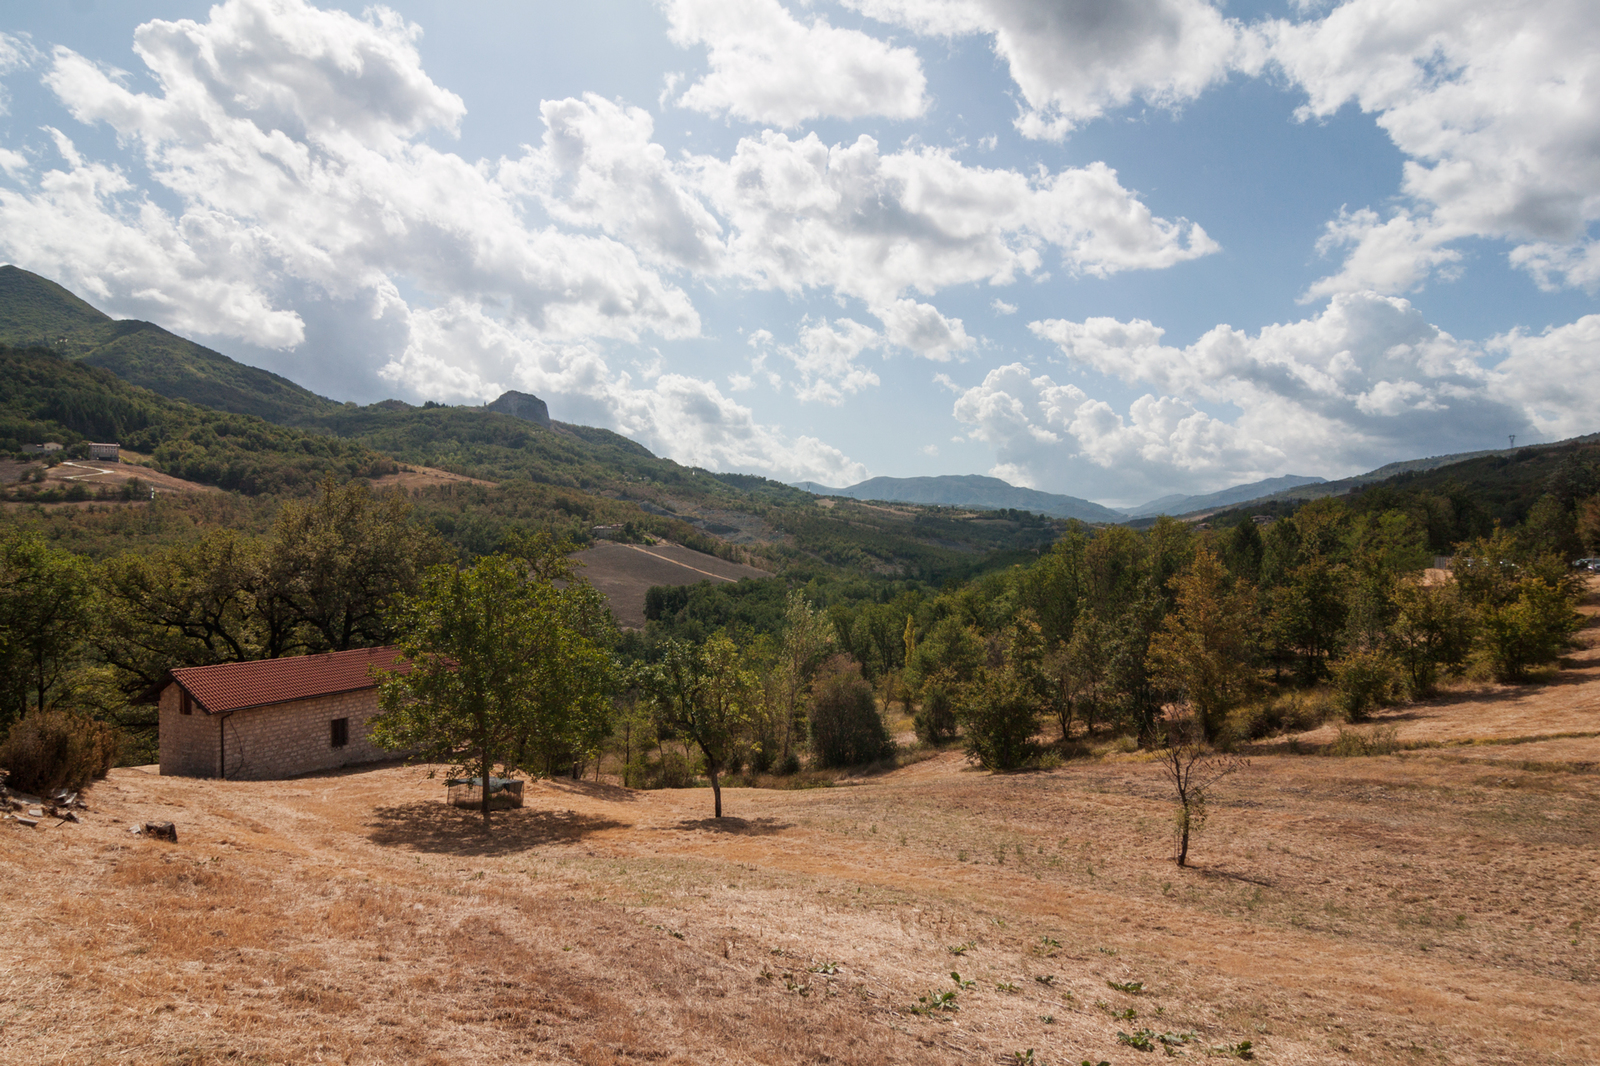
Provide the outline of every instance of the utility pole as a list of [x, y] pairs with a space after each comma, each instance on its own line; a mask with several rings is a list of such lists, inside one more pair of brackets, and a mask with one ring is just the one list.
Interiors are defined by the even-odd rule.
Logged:
[[1514, 448], [1515, 440], [1516, 438], [1514, 434], [1508, 435], [1508, 438], [1510, 447]]

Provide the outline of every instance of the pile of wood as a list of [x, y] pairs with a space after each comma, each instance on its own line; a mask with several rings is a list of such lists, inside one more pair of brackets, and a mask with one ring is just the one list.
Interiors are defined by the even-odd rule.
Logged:
[[87, 810], [87, 805], [78, 792], [61, 788], [47, 798], [30, 795], [7, 787], [0, 787], [4, 800], [4, 813], [0, 820], [8, 820], [29, 828], [37, 827], [44, 820], [55, 819], [57, 825], [67, 822], [77, 823], [82, 820], [77, 812]]

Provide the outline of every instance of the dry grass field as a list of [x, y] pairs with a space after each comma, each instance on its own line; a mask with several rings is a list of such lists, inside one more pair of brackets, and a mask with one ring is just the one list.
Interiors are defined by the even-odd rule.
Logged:
[[653, 586], [683, 586], [705, 581], [716, 583], [771, 576], [767, 572], [664, 541], [648, 545], [635, 545], [600, 541], [573, 557], [583, 565], [582, 574], [607, 600], [619, 625], [628, 628], [644, 628], [645, 593]]
[[64, 461], [46, 469], [43, 464], [11, 461], [0, 462], [0, 484], [13, 484], [34, 470], [43, 470], [44, 480], [41, 487], [47, 489], [65, 488], [78, 482], [93, 490], [108, 487], [119, 488], [133, 477], [159, 492], [214, 493], [222, 490], [159, 472], [145, 465], [149, 460], [148, 456], [124, 449], [121, 462], [109, 462], [102, 460], [84, 460]]
[[[642, 792], [568, 780], [531, 785], [526, 810], [498, 813], [492, 830], [443, 803], [443, 783], [422, 768], [396, 766], [274, 783], [187, 781], [124, 768], [93, 788], [84, 824], [0, 829], [0, 1063], [170, 1063], [998, 1063], [1032, 1049], [1035, 1063], [1124, 1065], [1165, 1058], [1121, 1043], [1118, 1033], [1171, 1034], [1189, 1059], [1218, 1058], [1249, 1040], [1257, 1063], [1600, 1063], [1600, 657], [1593, 628], [1561, 679], [1545, 689], [1471, 691], [1386, 715], [1407, 750], [1380, 758], [1261, 754], [1225, 785], [1186, 871], [1172, 865], [1171, 807], [1156, 766], [1136, 754], [1070, 762], [1054, 771], [991, 777], [951, 752], [878, 776], [805, 791], [727, 790], [724, 822], [711, 821], [708, 790]], [[177, 845], [129, 834], [143, 820], [175, 821]], [[918, 1013], [919, 998], [949, 991], [958, 1010]]]

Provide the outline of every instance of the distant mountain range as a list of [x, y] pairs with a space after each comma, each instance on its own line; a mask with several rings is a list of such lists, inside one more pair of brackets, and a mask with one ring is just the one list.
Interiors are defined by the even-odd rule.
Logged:
[[1115, 509], [1080, 498], [1013, 486], [1002, 480], [975, 474], [904, 478], [876, 477], [845, 488], [828, 487], [814, 482], [797, 482], [794, 486], [816, 494], [858, 499], [986, 509], [1015, 509], [1088, 522], [1111, 523], [1163, 514], [1180, 515], [1237, 504], [1301, 486], [1323, 484], [1323, 478], [1291, 475], [1240, 485], [1206, 495], [1168, 495], [1130, 509]]
[[1199, 511], [1235, 505], [1308, 485], [1324, 484], [1326, 479], [1313, 476], [1285, 475], [1250, 483], [1238, 485], [1209, 494], [1199, 495], [1175, 494], [1161, 497], [1133, 508], [1124, 509], [1124, 514], [1133, 518], [1188, 514]]
[[944, 475], [946, 476], [902, 478], [876, 477], [842, 489], [811, 482], [796, 483], [796, 487], [824, 496], [838, 496], [856, 499], [976, 508], [985, 510], [1014, 509], [1088, 522], [1111, 523], [1123, 521], [1126, 516], [1120, 512], [1080, 498], [1017, 487], [997, 478], [977, 475]]
[[[750, 475], [718, 474], [683, 468], [608, 430], [552, 422], [543, 399], [513, 391], [482, 407], [416, 406], [393, 399], [361, 408], [322, 397], [284, 377], [244, 364], [146, 321], [112, 319], [55, 282], [14, 266], [0, 266], [0, 345], [44, 347], [169, 398], [348, 440], [408, 462], [470, 466], [488, 478], [523, 476], [548, 484], [655, 483], [681, 485], [686, 477], [714, 495], [713, 483], [769, 501], [800, 502], [803, 492], [857, 499], [990, 510], [1014, 509], [1096, 523], [1145, 522], [1157, 515], [1192, 516], [1227, 508], [1341, 494], [1379, 483], [1443, 486], [1449, 478], [1488, 487], [1514, 517], [1530, 506], [1545, 469], [1570, 448], [1594, 446], [1597, 436], [1514, 449], [1493, 449], [1401, 461], [1337, 481], [1296, 474], [1244, 484], [1207, 494], [1163, 496], [1132, 508], [1116, 509], [1075, 497], [1013, 486], [997, 478], [974, 475], [871, 479], [842, 489], [805, 481], [792, 487]], [[549, 433], [527, 437], [529, 424]]]

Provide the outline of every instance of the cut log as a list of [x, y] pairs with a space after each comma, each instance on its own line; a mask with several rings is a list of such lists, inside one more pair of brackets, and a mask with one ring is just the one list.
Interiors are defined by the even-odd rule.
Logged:
[[171, 822], [145, 822], [143, 828], [145, 834], [154, 838], [176, 843], [177, 837], [175, 825]]

